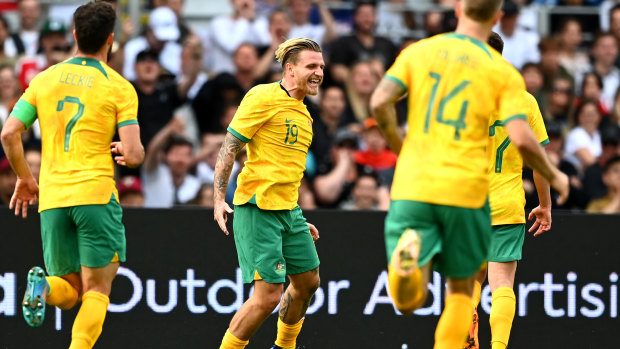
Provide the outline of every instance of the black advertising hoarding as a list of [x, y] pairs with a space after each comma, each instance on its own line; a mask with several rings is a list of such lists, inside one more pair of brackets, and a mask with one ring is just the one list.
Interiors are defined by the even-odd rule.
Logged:
[[[122, 265], [114, 285], [108, 316], [96, 348], [217, 348], [233, 314], [250, 294], [251, 286], [242, 284], [232, 237], [221, 233], [212, 219], [212, 211], [185, 209], [181, 210], [126, 210], [124, 219], [127, 229], [128, 261]], [[510, 347], [535, 349], [568, 347], [589, 348], [620, 348], [618, 309], [618, 275], [620, 271], [620, 216], [589, 216], [577, 214], [554, 214], [553, 231], [536, 238], [527, 236], [524, 251], [524, 259], [519, 265], [515, 287], [518, 302]], [[426, 307], [409, 317], [398, 316], [386, 295], [386, 265], [382, 231], [384, 213], [315, 211], [305, 213], [306, 217], [319, 228], [321, 237], [317, 245], [321, 263], [321, 286], [312, 303], [298, 343], [309, 349], [353, 348], [357, 349], [410, 348], [432, 348], [434, 330], [444, 300], [443, 280], [435, 273], [429, 288], [430, 292]], [[24, 290], [27, 270], [33, 265], [42, 265], [38, 215], [33, 212], [27, 220], [15, 218], [7, 208], [0, 211], [2, 230], [0, 249], [0, 348], [34, 348], [38, 347], [63, 348], [68, 346], [75, 311], [61, 312], [49, 306], [44, 325], [36, 329], [29, 328], [22, 319], [20, 305]], [[250, 343], [248, 349], [269, 348], [275, 339], [276, 315], [271, 315]], [[481, 320], [480, 343], [489, 343], [488, 313], [490, 309], [490, 294], [487, 286], [483, 291], [480, 313]]]

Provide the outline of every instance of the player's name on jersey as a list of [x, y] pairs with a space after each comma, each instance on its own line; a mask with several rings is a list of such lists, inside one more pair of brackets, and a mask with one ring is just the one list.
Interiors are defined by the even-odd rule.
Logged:
[[82, 86], [91, 88], [94, 81], [94, 76], [85, 76], [66, 72], [62, 71], [60, 77], [59, 82], [64, 84], [76, 86]]

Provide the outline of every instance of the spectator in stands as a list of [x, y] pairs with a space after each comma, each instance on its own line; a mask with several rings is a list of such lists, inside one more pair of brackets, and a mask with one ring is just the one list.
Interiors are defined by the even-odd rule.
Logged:
[[13, 69], [10, 65], [2, 65], [0, 68], [0, 125], [5, 123], [7, 118], [15, 103], [16, 103], [22, 92], [16, 75]]
[[394, 60], [396, 53], [396, 47], [389, 39], [375, 35], [374, 31], [376, 23], [375, 1], [356, 1], [354, 7], [354, 12], [353, 16], [354, 24], [354, 31], [353, 35], [345, 36], [338, 39], [331, 45], [331, 62], [330, 67], [332, 76], [335, 81], [342, 82], [346, 81], [349, 74], [349, 69], [356, 61], [370, 61], [372, 58], [381, 61], [384, 67], [390, 67]]
[[526, 86], [526, 90], [535, 97], [540, 106], [543, 99], [543, 89], [544, 77], [541, 68], [538, 64], [529, 62], [523, 65], [521, 72]]
[[510, 0], [505, 0], [502, 8], [504, 15], [497, 26], [493, 29], [503, 38], [505, 45], [503, 55], [507, 61], [511, 63], [516, 69], [521, 69], [524, 64], [528, 62], [538, 62], [540, 59], [540, 54], [537, 48], [538, 43], [540, 39], [537, 33], [524, 29], [518, 26], [519, 8], [517, 4]]
[[575, 126], [567, 136], [564, 153], [565, 159], [581, 172], [591, 165], [595, 163], [597, 158], [602, 154], [602, 148], [601, 137], [598, 128], [601, 117], [596, 102], [592, 101], [584, 101], [576, 111], [575, 116]]
[[[615, 37], [618, 42], [620, 42], [620, 3], [615, 3], [615, 1], [609, 12], [609, 30], [611, 34]], [[616, 59], [615, 66], [620, 68], [620, 56]]]
[[346, 89], [348, 102], [345, 111], [345, 118], [349, 120], [357, 120], [360, 124], [370, 117], [370, 97], [382, 76], [370, 61], [359, 61], [350, 66], [350, 73], [346, 81]]
[[7, 42], [11, 39], [10, 32], [10, 28], [8, 22], [4, 16], [0, 15], [0, 62], [10, 62], [18, 55], [17, 52], [7, 52], [6, 50]]
[[13, 194], [17, 178], [15, 174], [12, 170], [9, 161], [5, 156], [0, 159], [0, 204], [8, 205]]
[[233, 7], [233, 16], [227, 15], [218, 17], [212, 20], [210, 27], [210, 39], [213, 45], [212, 50], [212, 64], [211, 71], [216, 74], [223, 72], [234, 73], [233, 58], [233, 54], [242, 43], [251, 43], [258, 46], [268, 46], [271, 42], [271, 37], [268, 28], [268, 22], [266, 18], [256, 15], [255, 8], [256, 5], [254, 0], [231, 0]]
[[608, 33], [601, 33], [596, 36], [591, 51], [593, 59], [592, 71], [598, 73], [603, 79], [603, 87], [602, 101], [607, 110], [611, 110], [617, 89], [620, 87], [620, 69], [614, 65], [618, 57], [619, 51], [618, 42], [612, 34]]
[[228, 124], [224, 124], [222, 119], [230, 109], [238, 106], [246, 92], [241, 86], [235, 76], [229, 73], [222, 73], [205, 83], [198, 93], [192, 104], [192, 108], [194, 112], [198, 126], [201, 135], [207, 133], [221, 133], [226, 131]]
[[197, 196], [201, 187], [200, 180], [189, 173], [193, 158], [192, 151], [192, 143], [182, 137], [184, 124], [177, 118], [173, 118], [153, 139], [147, 149], [144, 163], [142, 167], [142, 179], [145, 196], [144, 207], [159, 207], [166, 208], [189, 203]]
[[35, 178], [38, 184], [41, 167], [41, 160], [42, 158], [41, 153], [41, 149], [38, 147], [29, 146], [24, 148], [24, 156], [34, 178]]
[[288, 40], [291, 26], [291, 22], [287, 13], [282, 10], [276, 10], [269, 15], [269, 32], [271, 40], [271, 44], [267, 47], [254, 68], [254, 72], [253, 74], [258, 80], [266, 82], [273, 82], [272, 75], [276, 76], [275, 82], [281, 79], [282, 68], [281, 64], [276, 61], [275, 53], [281, 43]]
[[119, 197], [119, 201], [122, 207], [143, 207], [145, 200], [140, 179], [136, 176], [129, 175], [121, 178], [117, 183], [117, 188]]
[[20, 21], [20, 26], [17, 32], [9, 38], [5, 44], [5, 53], [10, 56], [14, 56], [24, 54], [31, 56], [36, 55], [39, 47], [39, 32], [37, 26], [40, 17], [40, 8], [38, 0], [21, 0], [19, 2], [18, 9]]
[[615, 156], [607, 162], [603, 176], [603, 181], [607, 187], [607, 196], [593, 200], [588, 206], [586, 210], [588, 213], [592, 213], [615, 214], [620, 213], [620, 156]]
[[372, 170], [368, 169], [369, 170], [362, 170], [356, 180], [352, 190], [350, 199], [344, 202], [339, 207], [344, 210], [381, 210], [386, 211], [389, 207], [389, 192], [386, 186], [380, 184], [379, 177]]
[[397, 157], [392, 151], [387, 148], [387, 142], [374, 118], [367, 118], [364, 122], [363, 140], [366, 146], [366, 150], [359, 150], [355, 152], [355, 163], [361, 166], [367, 166], [371, 168], [379, 174], [383, 172], [387, 174], [387, 178], [381, 177], [382, 181], [391, 184], [391, 178], [396, 165]]
[[313, 181], [313, 185], [317, 204], [321, 207], [330, 208], [339, 207], [337, 206], [349, 197], [351, 189], [357, 177], [357, 169], [354, 160], [354, 156], [355, 152], [358, 148], [358, 140], [356, 134], [345, 128], [341, 128], [335, 133], [334, 142], [329, 153], [331, 156], [331, 162], [320, 164], [317, 169], [317, 175]]
[[192, 204], [200, 206], [204, 208], [214, 208], [214, 192], [213, 183], [206, 183], [201, 186], [198, 197], [192, 202]]
[[[583, 186], [577, 168], [571, 163], [565, 160], [564, 153], [565, 144], [563, 136], [562, 125], [554, 121], [546, 122], [547, 131], [550, 143], [544, 148], [551, 163], [568, 176], [570, 183], [570, 193], [568, 201], [563, 205], [557, 205], [557, 193], [552, 192], [553, 206], [557, 208], [585, 208], [589, 199], [583, 190]], [[524, 180], [524, 188], [526, 192], [526, 199], [533, 203], [538, 201], [533, 182], [531, 171], [528, 169], [523, 175], [529, 174], [530, 181], [532, 182], [531, 189], [529, 193]]]
[[167, 0], [166, 5], [173, 11], [176, 16], [180, 35], [178, 42], [182, 44], [188, 36], [192, 31], [188, 25], [184, 21], [182, 16], [182, 12], [184, 4], [184, 0]]
[[138, 96], [138, 119], [140, 123], [141, 140], [147, 148], [150, 141], [172, 118], [174, 114], [174, 110], [180, 106], [185, 100], [189, 89], [195, 80], [200, 61], [194, 62], [195, 67], [191, 69], [192, 73], [184, 76], [178, 84], [172, 81], [160, 82], [160, 66], [157, 52], [153, 50], [146, 50], [137, 54], [135, 66], [136, 79], [133, 83]]
[[[562, 24], [560, 28], [559, 38], [560, 48], [559, 61], [561, 66], [572, 76], [576, 78], [581, 77], [590, 67], [589, 58], [586, 52], [580, 51], [580, 46], [582, 42], [582, 28], [580, 22], [574, 18], [567, 18]], [[575, 80], [576, 86], [580, 86], [581, 80]]]
[[542, 106], [543, 115], [546, 120], [553, 120], [560, 123], [563, 127], [567, 127], [569, 124], [572, 107], [574, 104], [574, 98], [572, 82], [568, 77], [556, 77], [552, 82], [552, 90], [545, 95], [544, 102]]
[[238, 47], [233, 57], [233, 61], [235, 68], [234, 76], [244, 92], [244, 94], [257, 84], [256, 81], [259, 77], [255, 75], [255, 68], [259, 60], [258, 51], [252, 44], [244, 43]]
[[607, 189], [603, 181], [603, 177], [604, 169], [610, 159], [620, 155], [620, 128], [616, 125], [610, 125], [607, 127], [600, 130], [601, 134], [602, 150], [601, 154], [595, 163], [587, 167], [584, 172], [583, 182], [584, 190], [590, 199], [596, 199], [602, 197], [607, 193]]
[[540, 41], [538, 46], [540, 51], [540, 66], [543, 73], [544, 80], [543, 87], [544, 93], [551, 92], [555, 78], [562, 78], [569, 79], [571, 87], [574, 87], [574, 79], [565, 68], [560, 65], [559, 59], [561, 50], [561, 46], [559, 40], [554, 37], [546, 37], [541, 40]]
[[[290, 12], [292, 20], [292, 24], [288, 38], [309, 38], [316, 42], [321, 46], [331, 43], [337, 36], [335, 28], [335, 21], [329, 10], [325, 4], [324, 0], [290, 0], [288, 3], [288, 8]], [[310, 20], [312, 2], [316, 5], [321, 18], [321, 24], [313, 24]]]
[[170, 74], [178, 77], [181, 73], [181, 55], [183, 48], [177, 41], [181, 34], [178, 26], [176, 14], [169, 8], [164, 6], [157, 8], [150, 13], [147, 27], [144, 35], [131, 39], [125, 46], [124, 53], [123, 76], [130, 81], [137, 79], [137, 73], [135, 70], [137, 55], [142, 51], [149, 50], [156, 52], [160, 65]]
[[618, 125], [620, 125], [620, 88], [616, 91], [616, 95], [615, 95], [613, 107], [610, 113], [610, 119], [611, 123]]
[[[603, 87], [604, 87], [602, 78], [597, 73], [593, 72], [588, 72], [583, 76], [581, 89], [579, 92], [579, 96], [575, 100], [575, 107], [578, 108], [584, 100], [590, 100], [596, 102], [600, 113], [604, 117], [602, 118], [608, 119], [609, 110], [606, 108], [601, 99], [602, 97]], [[606, 122], [605, 125], [606, 125], [610, 122]], [[601, 122], [601, 127], [603, 124]]]
[[[214, 174], [217, 157], [226, 135], [222, 133], [207, 133], [202, 136], [202, 141], [201, 146], [194, 158], [193, 162], [196, 168], [196, 175], [201, 183], [214, 183]], [[231, 176], [238, 171], [240, 164], [236, 162], [235, 163], [231, 172]]]
[[16, 69], [20, 82], [24, 89], [28, 87], [29, 83], [35, 75], [52, 65], [67, 59], [72, 48], [69, 44], [66, 37], [67, 33], [65, 25], [63, 21], [55, 19], [49, 19], [44, 23], [39, 36], [39, 48], [41, 53], [33, 56], [25, 56], [19, 59], [16, 65]]
[[390, 0], [379, 2], [377, 10], [377, 27], [376, 31], [378, 35], [390, 38], [396, 46], [401, 44], [405, 38], [409, 37], [410, 30], [415, 29], [415, 20], [414, 13], [406, 8], [405, 0]]
[[340, 127], [345, 127], [349, 124], [357, 122], [355, 119], [344, 119], [344, 112], [346, 105], [345, 93], [343, 87], [339, 85], [332, 85], [324, 87], [320, 96], [319, 109], [320, 107], [319, 117], [313, 119], [313, 139], [310, 150], [314, 155], [316, 161], [316, 165], [320, 168], [327, 168], [331, 162], [331, 155], [330, 150], [332, 146], [336, 132]]

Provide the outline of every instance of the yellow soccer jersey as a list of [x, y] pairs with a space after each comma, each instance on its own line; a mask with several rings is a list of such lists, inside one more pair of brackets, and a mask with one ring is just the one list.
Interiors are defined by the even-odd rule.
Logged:
[[[517, 148], [512, 145], [504, 128], [505, 122], [495, 116], [490, 119], [489, 134], [489, 151], [490, 161], [488, 171], [490, 178], [490, 191], [489, 195], [492, 220], [492, 225], [517, 224], [526, 223], [524, 210], [525, 200], [522, 177], [523, 160]], [[521, 103], [526, 111], [527, 120], [537, 139], [543, 145], [547, 145], [549, 141], [542, 116], [535, 98], [525, 90], [520, 93], [523, 99]]]
[[118, 200], [118, 195], [113, 177], [114, 173], [113, 160], [110, 149], [110, 145], [117, 128], [131, 124], [137, 124], [137, 95], [132, 85], [107, 65], [94, 59], [75, 57], [50, 67], [36, 76], [18, 102], [11, 114], [22, 121], [28, 128], [38, 117], [41, 128], [42, 156], [40, 183], [39, 212], [53, 208], [95, 204], [108, 204], [113, 193]]
[[246, 204], [255, 194], [256, 203], [259, 208], [267, 210], [290, 210], [297, 206], [298, 190], [305, 168], [307, 153], [312, 140], [312, 119], [303, 102], [289, 96], [288, 92], [278, 83], [255, 86], [247, 93], [227, 130], [241, 140], [247, 143], [247, 161], [237, 180], [237, 187], [233, 202], [236, 205]]
[[513, 117], [524, 117], [524, 112], [516, 102], [517, 92], [526, 89], [519, 73], [494, 50], [487, 45], [472, 38], [454, 33], [435, 36], [411, 45], [402, 52], [385, 75], [402, 85], [408, 92], [408, 130], [397, 164], [391, 195], [393, 200], [412, 200], [435, 204], [472, 208], [481, 208], [487, 199], [489, 182], [487, 173], [488, 163], [487, 149], [489, 117], [497, 112], [503, 120]]

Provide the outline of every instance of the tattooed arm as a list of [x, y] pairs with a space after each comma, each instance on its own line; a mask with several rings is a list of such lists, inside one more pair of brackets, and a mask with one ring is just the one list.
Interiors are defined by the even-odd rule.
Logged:
[[218, 224], [223, 232], [228, 236], [228, 233], [226, 225], [228, 213], [233, 213], [233, 211], [225, 201], [225, 197], [229, 179], [236, 157], [239, 152], [246, 144], [230, 133], [227, 133], [221, 148], [215, 165], [214, 184], [214, 219]]
[[398, 130], [396, 111], [394, 105], [400, 97], [404, 95], [406, 91], [398, 84], [394, 81], [384, 77], [371, 96], [371, 107], [373, 115], [385, 137], [389, 146], [394, 153], [399, 154], [401, 149], [403, 140]]

